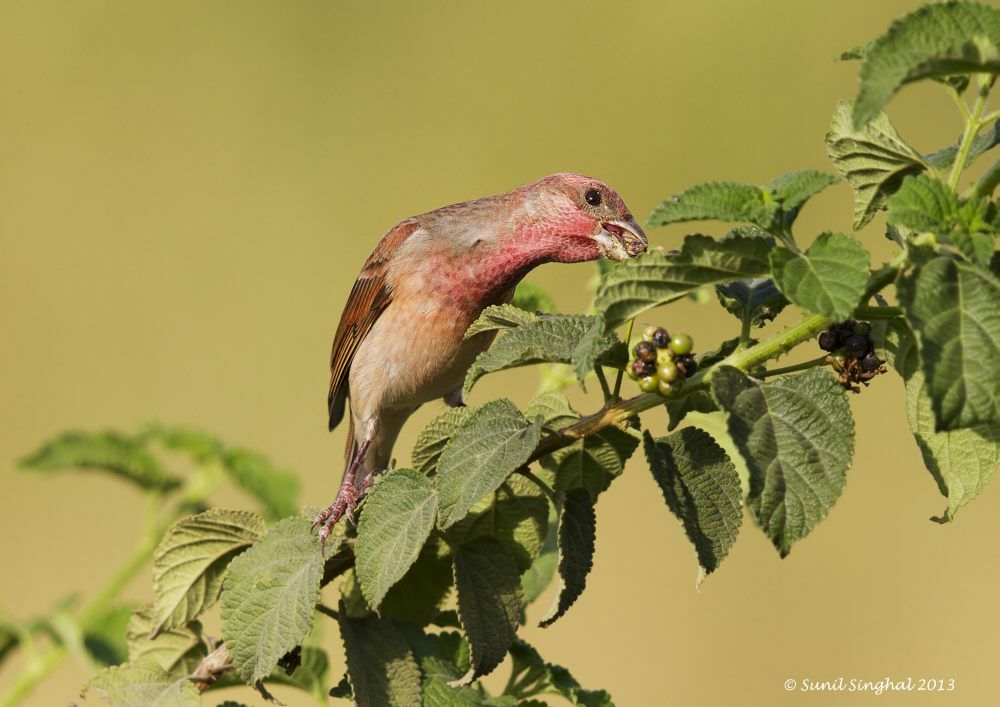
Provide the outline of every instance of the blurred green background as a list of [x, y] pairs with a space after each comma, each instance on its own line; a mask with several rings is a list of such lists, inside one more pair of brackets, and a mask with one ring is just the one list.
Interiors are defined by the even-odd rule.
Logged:
[[[14, 470], [14, 460], [63, 427], [133, 427], [149, 419], [201, 425], [299, 472], [306, 505], [326, 505], [340, 479], [343, 429], [327, 434], [325, 403], [329, 344], [353, 278], [379, 236], [402, 217], [519, 185], [553, 171], [581, 171], [608, 181], [643, 218], [659, 200], [699, 180], [730, 179], [759, 183], [798, 167], [828, 168], [822, 141], [837, 99], [854, 96], [857, 64], [833, 62], [836, 55], [883, 32], [892, 18], [916, 6], [910, 1], [513, 2], [0, 2], [0, 560], [0, 608], [18, 618], [44, 610], [69, 593], [90, 597], [131, 550], [143, 514], [138, 494], [122, 482], [87, 473], [38, 476]], [[1000, 625], [996, 545], [1000, 490], [993, 486], [949, 527], [927, 521], [945, 507], [907, 429], [900, 380], [893, 374], [852, 400], [859, 434], [855, 461], [844, 495], [826, 521], [783, 562], [749, 519], [730, 558], [696, 593], [694, 554], [639, 456], [599, 504], [597, 561], [584, 597], [554, 628], [524, 632], [548, 659], [568, 666], [585, 686], [609, 689], [619, 705], [867, 704], [875, 696], [785, 694], [785, 679], [955, 678], [956, 693], [897, 697], [908, 704], [995, 705], [996, 639]], [[927, 151], [955, 140], [962, 126], [955, 108], [940, 88], [906, 88], [889, 109], [902, 133]], [[715, 306], [684, 302], [649, 318], [693, 333], [701, 351], [734, 334], [737, 322]], [[800, 238], [850, 227], [851, 195], [843, 183], [812, 200], [798, 222]], [[593, 265], [542, 266], [530, 279], [549, 288], [564, 311], [580, 311]], [[30, 705], [66, 705], [92, 670], [71, 659], [33, 695]], [[533, 370], [496, 375], [476, 388], [473, 403], [504, 393], [523, 405], [538, 382]], [[405, 431], [396, 452], [405, 463], [416, 432], [441, 406], [423, 409]], [[858, 236], [881, 259], [888, 253], [879, 221]], [[651, 244], [672, 247], [695, 225], [651, 232]], [[148, 572], [127, 589], [137, 602], [152, 596]], [[324, 635], [340, 676], [340, 644], [332, 625]], [[653, 431], [667, 427], [664, 412], [644, 416]], [[249, 508], [246, 498], [234, 494], [221, 502]], [[307, 697], [283, 691], [289, 704], [307, 704]]]

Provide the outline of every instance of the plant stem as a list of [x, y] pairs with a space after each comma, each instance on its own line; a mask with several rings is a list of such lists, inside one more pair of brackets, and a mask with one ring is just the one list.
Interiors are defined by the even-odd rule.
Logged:
[[[624, 374], [624, 370], [619, 370], [617, 374], [612, 398], [616, 400], [620, 399], [620, 392]], [[634, 318], [629, 320], [628, 328], [626, 333], [625, 340], [627, 346], [631, 346], [631, 338], [635, 320]]]
[[39, 682], [59, 666], [68, 653], [66, 647], [60, 644], [52, 644], [36, 656], [36, 658], [30, 661], [4, 694], [0, 698], [0, 707], [12, 707], [18, 704], [32, 692]]
[[596, 364], [594, 368], [596, 375], [601, 386], [605, 401], [609, 400], [613, 397], [606, 377], [602, 367], [600, 364]]
[[747, 312], [742, 320], [741, 330], [737, 348], [741, 349], [745, 348], [749, 340], [750, 336], [752, 321], [752, 313]]
[[766, 378], [810, 369], [816, 366], [826, 364], [826, 355], [801, 363], [779, 368], [767, 370], [758, 377], [762, 378]]
[[518, 469], [518, 473], [534, 483], [549, 499], [556, 508], [558, 508], [558, 502], [557, 497], [553, 489], [543, 480], [536, 475], [526, 465]]
[[889, 306], [873, 306], [861, 305], [853, 313], [854, 318], [867, 321], [894, 319], [903, 316], [904, 313], [902, 308]]
[[952, 190], [956, 189], [974, 140], [981, 126], [981, 122], [989, 91], [989, 83], [981, 80], [978, 95], [970, 114], [966, 117], [966, 127], [948, 179], [948, 185]]

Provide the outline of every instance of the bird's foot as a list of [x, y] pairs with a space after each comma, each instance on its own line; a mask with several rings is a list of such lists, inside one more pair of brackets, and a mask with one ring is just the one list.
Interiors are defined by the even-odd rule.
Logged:
[[352, 484], [343, 484], [334, 502], [326, 509], [314, 518], [312, 526], [313, 529], [319, 528], [318, 535], [324, 546], [331, 533], [333, 528], [345, 515], [351, 524], [355, 525], [355, 511], [360, 495]]

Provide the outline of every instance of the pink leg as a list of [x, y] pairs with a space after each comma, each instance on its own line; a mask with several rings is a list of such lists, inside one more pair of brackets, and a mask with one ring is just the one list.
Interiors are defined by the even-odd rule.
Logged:
[[[355, 523], [354, 512], [358, 501], [361, 495], [355, 485], [356, 476], [372, 440], [367, 438], [359, 448], [346, 472], [335, 501], [314, 519], [312, 527], [321, 526], [318, 535], [324, 543], [329, 536], [334, 525], [346, 514], [351, 523]], [[362, 486], [367, 489], [363, 482]]]

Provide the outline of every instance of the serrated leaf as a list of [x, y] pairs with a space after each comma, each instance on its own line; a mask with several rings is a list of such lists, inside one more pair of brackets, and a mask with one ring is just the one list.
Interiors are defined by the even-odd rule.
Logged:
[[716, 293], [723, 307], [741, 321], [750, 321], [753, 326], [762, 326], [776, 317], [789, 302], [770, 278], [751, 278], [743, 280], [737, 280], [715, 286]]
[[629, 359], [627, 347], [624, 343], [620, 342], [614, 334], [605, 334], [605, 325], [602, 317], [592, 317], [590, 327], [579, 339], [571, 354], [571, 361], [578, 380], [582, 387], [587, 376], [594, 368], [596, 362], [602, 361], [607, 362], [612, 359], [618, 367], [624, 367]]
[[880, 113], [870, 122], [863, 127], [855, 129], [852, 122], [850, 103], [841, 102], [836, 109], [830, 129], [826, 136], [827, 152], [839, 172], [854, 188], [854, 208], [853, 229], [859, 230], [871, 221], [877, 211], [885, 206], [885, 199], [896, 191], [905, 176], [917, 173], [924, 169], [922, 157], [906, 144], [899, 135], [886, 114]]
[[[966, 168], [972, 164], [983, 153], [1000, 143], [1000, 120], [996, 120], [987, 131], [976, 136], [972, 143], [964, 164]], [[961, 137], [956, 144], [937, 151], [925, 157], [928, 164], [940, 171], [945, 171], [952, 167], [957, 156], [961, 142]]]
[[152, 606], [150, 632], [155, 635], [159, 630], [183, 626], [215, 603], [221, 589], [227, 565], [235, 555], [258, 540], [266, 530], [263, 520], [257, 513], [219, 509], [212, 509], [203, 513], [180, 520], [168, 529], [154, 553], [153, 570], [155, 599]]
[[131, 616], [126, 629], [126, 638], [128, 646], [128, 660], [133, 663], [151, 660], [172, 675], [182, 676], [190, 674], [207, 654], [207, 648], [202, 639], [200, 622], [192, 621], [185, 625], [167, 628], [152, 639], [153, 618], [151, 605], [136, 610]]
[[520, 686], [520, 693], [529, 695], [552, 694], [560, 695], [573, 705], [581, 705], [587, 707], [613, 707], [614, 703], [608, 693], [602, 690], [584, 690], [566, 668], [543, 661], [537, 650], [523, 640], [517, 639], [511, 648], [512, 667], [510, 683]]
[[807, 535], [827, 514], [841, 493], [854, 450], [854, 425], [844, 390], [829, 372], [815, 368], [799, 375], [783, 377], [761, 384], [735, 368], [721, 367], [712, 378], [712, 394], [728, 415], [730, 434], [746, 463], [750, 474], [750, 486], [747, 504], [753, 516], [782, 555], [786, 556], [794, 543]]
[[550, 507], [547, 525], [547, 532], [538, 555], [527, 570], [521, 575], [521, 583], [523, 591], [523, 602], [525, 606], [532, 604], [550, 584], [555, 575], [558, 559], [557, 533], [558, 529], [558, 517], [554, 508]]
[[[579, 343], [601, 318], [581, 315], [548, 315], [522, 325], [505, 333], [487, 350], [478, 355], [467, 373], [463, 390], [467, 394], [483, 375], [505, 369], [544, 362], [555, 363], [572, 363]], [[582, 355], [588, 354], [592, 349], [598, 355], [612, 346], [616, 340], [612, 333], [594, 341]]]
[[455, 583], [457, 588], [459, 615], [471, 649], [471, 668], [465, 680], [467, 682], [492, 672], [503, 660], [518, 628], [521, 599], [519, 576], [515, 562], [497, 541], [487, 538], [481, 538], [467, 545], [456, 546], [454, 559]]
[[560, 590], [550, 610], [538, 625], [544, 627], [549, 626], [566, 613], [584, 591], [587, 577], [592, 567], [596, 540], [596, 516], [591, 498], [585, 489], [574, 489], [560, 496], [561, 504], [557, 540], [559, 550], [558, 575], [560, 579]]
[[511, 302], [513, 306], [531, 313], [554, 313], [556, 309], [555, 302], [546, 290], [538, 285], [527, 281], [521, 281], [516, 287]]
[[623, 429], [611, 426], [587, 436], [542, 459], [543, 466], [554, 474], [556, 491], [568, 491], [574, 489], [585, 489], [592, 500], [596, 501], [598, 495], [608, 488], [612, 480], [623, 472], [625, 464], [638, 446], [638, 440]]
[[475, 410], [449, 441], [441, 455], [438, 467], [436, 483], [439, 500], [438, 526], [445, 529], [462, 519], [482, 496], [497, 489], [511, 473], [527, 461], [540, 439], [540, 424], [529, 422], [509, 400], [501, 399], [492, 401]]
[[[254, 545], [230, 563], [221, 596], [223, 635], [233, 661], [234, 671], [249, 684], [257, 684], [271, 673], [280, 658], [302, 642], [311, 629], [314, 608], [319, 598], [320, 581], [323, 574], [324, 557], [318, 537], [311, 532], [309, 521], [302, 517], [291, 517], [276, 524]], [[328, 544], [326, 549], [328, 553], [334, 549]]]
[[187, 679], [171, 676], [153, 661], [146, 661], [105, 668], [96, 674], [86, 685], [83, 690], [84, 694], [94, 689], [116, 707], [196, 707], [201, 704], [200, 694], [194, 683]]
[[774, 245], [769, 239], [740, 235], [726, 238], [718, 241], [704, 235], [689, 235], [685, 239], [680, 252], [675, 255], [652, 251], [616, 264], [608, 273], [595, 299], [595, 307], [602, 312], [608, 327], [618, 326], [646, 310], [678, 299], [703, 286], [770, 274], [768, 256]]
[[926, 5], [894, 22], [886, 34], [872, 42], [866, 49], [859, 74], [860, 88], [853, 112], [854, 126], [862, 126], [872, 119], [895, 92], [904, 84], [921, 79], [972, 73], [1000, 73], [1000, 10], [975, 3], [953, 2]]
[[559, 428], [571, 424], [581, 417], [572, 407], [564, 394], [557, 391], [545, 391], [536, 396], [525, 408], [525, 414], [528, 419], [534, 419], [539, 416], [544, 427]]
[[356, 546], [356, 573], [363, 593], [368, 604], [373, 610], [377, 610], [389, 589], [402, 578], [414, 562], [433, 529], [438, 507], [437, 494], [431, 481], [417, 472], [407, 469], [400, 469], [387, 474], [368, 492], [358, 527]]
[[448, 596], [453, 583], [452, 563], [450, 554], [442, 542], [430, 542], [423, 547], [417, 559], [400, 581], [389, 590], [381, 604], [379, 612], [381, 616], [418, 625], [424, 625], [433, 621], [439, 614], [439, 608]]
[[350, 618], [342, 610], [338, 619], [346, 651], [348, 672], [356, 704], [362, 707], [412, 707], [421, 703], [421, 674], [413, 654], [403, 635], [393, 622], [370, 615], [362, 618]]
[[938, 431], [972, 427], [980, 423], [1000, 423], [1000, 371], [995, 364], [1000, 358], [1000, 281], [988, 272], [947, 257], [936, 257], [897, 280], [897, 291], [907, 319], [920, 344], [920, 355]]
[[756, 186], [732, 182], [705, 182], [691, 187], [661, 203], [648, 218], [646, 224], [650, 229], [672, 223], [699, 220], [744, 221], [767, 227], [770, 223], [778, 207], [777, 203], [766, 198], [763, 190]]
[[141, 440], [113, 431], [93, 432], [70, 431], [60, 434], [20, 461], [21, 468], [36, 471], [61, 471], [77, 469], [97, 470], [107, 472], [132, 482], [145, 489], [168, 491], [180, 485], [179, 479], [165, 471], [157, 461], [145, 448]]
[[749, 471], [741, 454], [729, 432], [727, 414], [720, 410], [716, 410], [712, 412], [704, 412], [692, 411], [686, 418], [689, 424], [709, 434], [712, 438], [725, 452], [733, 466], [739, 480], [741, 492], [741, 499], [746, 497], [749, 492]]
[[[128, 645], [126, 637], [126, 630], [135, 607], [129, 603], [112, 607], [97, 618], [83, 636], [83, 643], [88, 653], [97, 664], [105, 666], [121, 664], [128, 660]], [[0, 624], [0, 663], [5, 653], [4, 646], [7, 638], [16, 642], [16, 636], [5, 632], [4, 627]]]
[[809, 313], [820, 314], [835, 320], [846, 320], [859, 304], [868, 279], [869, 255], [862, 245], [847, 235], [835, 233], [822, 233], [810, 246], [804, 254], [779, 247], [770, 254], [770, 261], [775, 283], [788, 299]]
[[774, 198], [781, 204], [782, 210], [789, 212], [799, 207], [816, 194], [837, 182], [838, 178], [831, 174], [818, 170], [804, 169], [791, 172], [773, 179], [768, 185], [772, 192]]
[[480, 315], [466, 331], [464, 337], [468, 339], [482, 332], [511, 329], [533, 322], [538, 318], [535, 314], [513, 304], [493, 305], [486, 307]]
[[644, 447], [651, 471], [661, 490], [668, 507], [681, 522], [689, 539], [694, 547], [700, 568], [699, 580], [717, 569], [736, 540], [742, 520], [742, 495], [740, 481], [733, 464], [726, 453], [706, 431], [693, 427], [688, 427], [670, 436], [654, 439], [647, 431], [644, 435]]
[[451, 437], [467, 419], [474, 409], [467, 407], [457, 407], [448, 410], [431, 421], [419, 434], [411, 454], [411, 465], [419, 472], [426, 476], [435, 472], [441, 454]]

